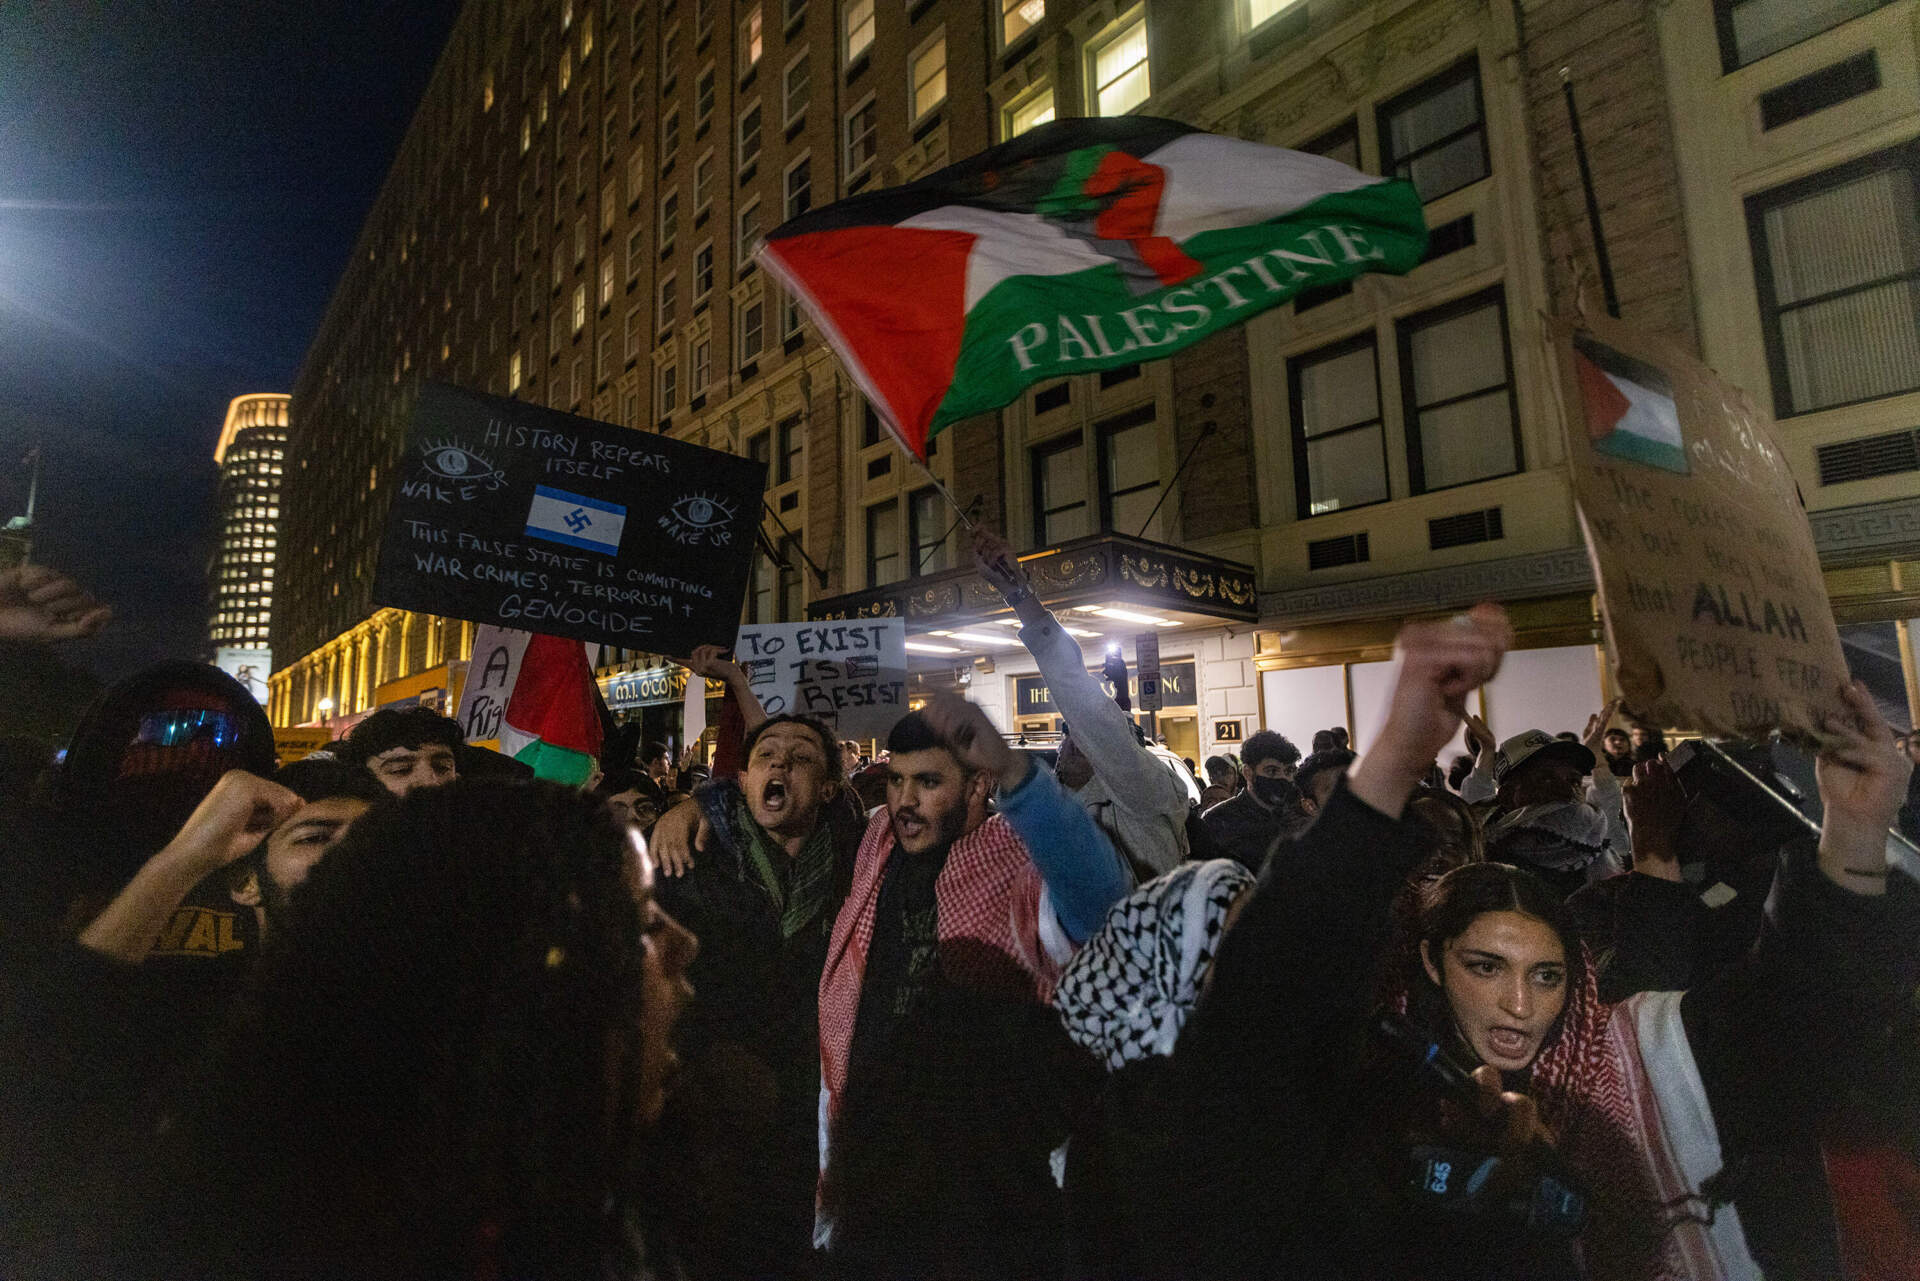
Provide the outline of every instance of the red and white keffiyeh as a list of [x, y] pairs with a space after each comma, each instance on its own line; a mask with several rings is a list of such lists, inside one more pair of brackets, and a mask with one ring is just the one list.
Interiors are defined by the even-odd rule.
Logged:
[[[942, 944], [965, 940], [1009, 958], [1031, 980], [1035, 1002], [1049, 1001], [1062, 965], [1043, 939], [1043, 880], [1020, 839], [1003, 817], [996, 815], [954, 843], [935, 884], [938, 936]], [[829, 1115], [835, 1113], [844, 1087], [884, 869], [895, 845], [889, 817], [883, 809], [872, 817], [858, 852], [850, 891], [835, 923], [818, 993], [822, 1080]]]

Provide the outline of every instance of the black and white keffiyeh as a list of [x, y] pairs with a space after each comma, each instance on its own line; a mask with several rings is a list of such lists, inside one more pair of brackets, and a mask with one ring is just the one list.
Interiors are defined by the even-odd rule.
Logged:
[[1055, 1005], [1071, 1038], [1115, 1070], [1134, 1060], [1170, 1053], [1207, 976], [1233, 900], [1254, 884], [1254, 876], [1234, 859], [1188, 862], [1142, 886], [1111, 909], [1101, 929], [1073, 956], [1056, 989]]

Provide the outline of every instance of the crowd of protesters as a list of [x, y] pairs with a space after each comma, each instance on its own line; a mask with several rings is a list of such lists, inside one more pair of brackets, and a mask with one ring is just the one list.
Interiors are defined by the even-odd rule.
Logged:
[[[1358, 745], [1332, 727], [1300, 749], [1270, 730], [1196, 769], [1151, 740], [1092, 672], [998, 538], [976, 537], [976, 566], [1009, 605], [1066, 724], [1054, 763], [1009, 744], [976, 705], [946, 694], [903, 716], [871, 753], [809, 716], [765, 715], [740, 669], [712, 646], [687, 661], [730, 691], [715, 761], [616, 733], [587, 787], [540, 782], [427, 709], [378, 711], [314, 757], [276, 768], [271, 727], [244, 688], [208, 666], [168, 662], [120, 682], [83, 715], [59, 763], [9, 760], [0, 834], [0, 1278], [714, 1278], [1913, 1278], [1920, 1262], [1920, 887], [1889, 870], [1888, 828], [1915, 829], [1920, 739], [1898, 738], [1856, 685], [1818, 743], [1819, 830], [1757, 799], [1751, 778], [1774, 781], [1764, 742], [1681, 765], [1659, 733], [1596, 712], [1580, 734], [1513, 725], [1503, 740], [1468, 710], [1513, 641], [1497, 606], [1403, 628], [1386, 721]], [[105, 624], [104, 607], [56, 572], [0, 573], [0, 642], [54, 644]]]

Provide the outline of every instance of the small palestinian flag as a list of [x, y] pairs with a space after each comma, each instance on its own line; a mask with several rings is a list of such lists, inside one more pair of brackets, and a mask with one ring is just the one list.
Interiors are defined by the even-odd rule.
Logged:
[[1210, 134], [1164, 119], [1127, 117], [1056, 121], [916, 182], [850, 198], [793, 219], [770, 234], [758, 257], [812, 315], [879, 413], [913, 454], [924, 461], [928, 438], [955, 421], [1003, 406], [1035, 382], [1166, 356], [1313, 287], [1337, 283], [1367, 271], [1408, 272], [1425, 254], [1426, 231], [1420, 199], [1410, 184], [1367, 176], [1335, 160]]
[[589, 779], [603, 744], [603, 730], [598, 710], [596, 681], [582, 641], [536, 634], [529, 638], [515, 684], [506, 704], [499, 736], [502, 753], [532, 768], [536, 777], [577, 786]]
[[1670, 377], [1656, 366], [1618, 351], [1581, 331], [1572, 338], [1588, 437], [1596, 452], [1682, 474], [1690, 472]]

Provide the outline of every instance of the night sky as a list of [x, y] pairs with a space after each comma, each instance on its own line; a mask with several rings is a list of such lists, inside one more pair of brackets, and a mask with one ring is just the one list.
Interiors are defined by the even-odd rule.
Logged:
[[290, 391], [305, 350], [460, 7], [456, 0], [357, 5], [320, 0], [272, 5], [215, 0], [156, 6], [69, 1], [0, 7], [0, 517], [18, 512], [25, 496], [24, 447], [39, 442], [45, 457], [34, 558], [73, 573], [117, 608], [108, 632], [68, 652], [109, 680], [157, 657], [200, 656], [206, 648], [206, 574], [216, 473], [211, 456], [229, 399], [248, 392]]

